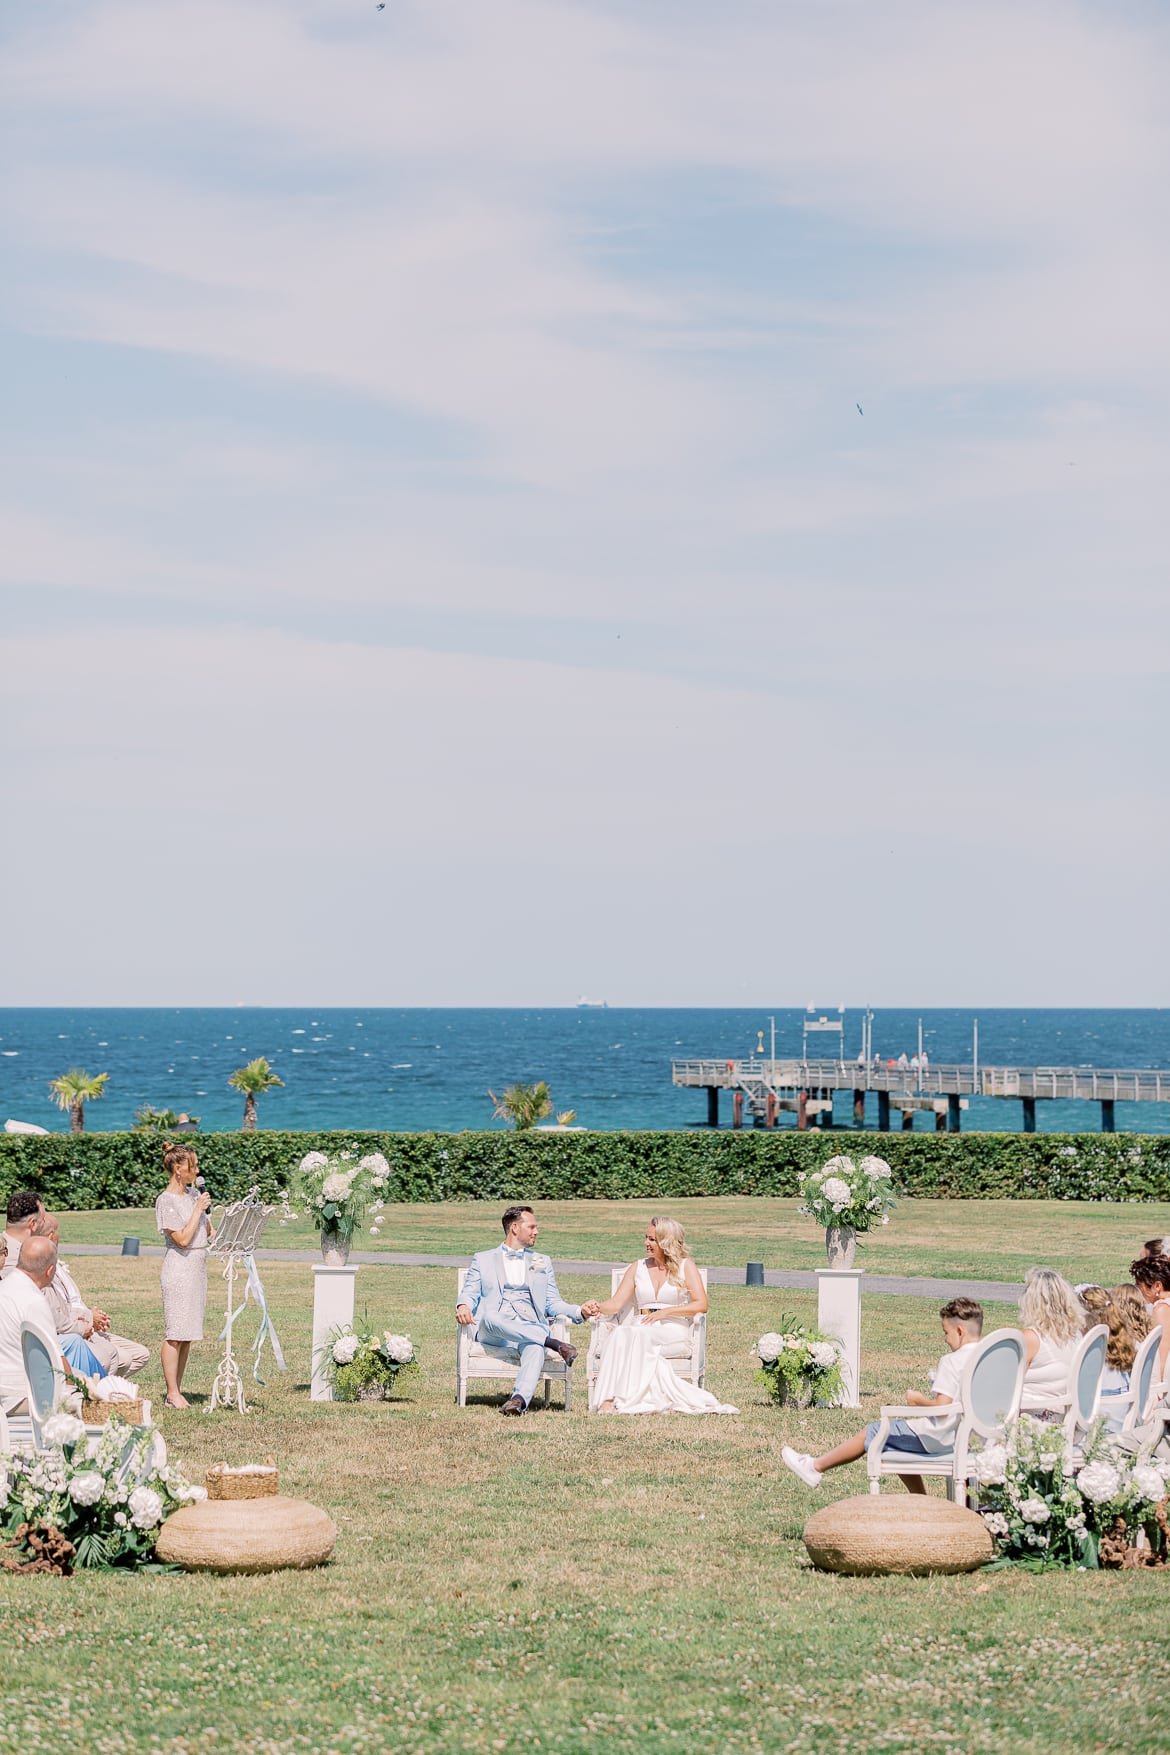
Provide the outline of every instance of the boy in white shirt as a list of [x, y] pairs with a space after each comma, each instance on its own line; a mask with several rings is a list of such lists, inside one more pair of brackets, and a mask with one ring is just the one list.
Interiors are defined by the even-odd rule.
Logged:
[[[927, 1396], [912, 1388], [906, 1392], [905, 1405], [925, 1407], [946, 1407], [957, 1402], [967, 1351], [978, 1343], [982, 1335], [983, 1313], [980, 1303], [966, 1297], [956, 1297], [941, 1309], [940, 1316], [947, 1350], [933, 1375], [933, 1394]], [[829, 1452], [816, 1458], [785, 1445], [780, 1452], [785, 1465], [812, 1489], [820, 1486], [824, 1471], [860, 1459], [877, 1434], [879, 1422], [874, 1421]], [[902, 1419], [891, 1420], [886, 1449], [917, 1455], [937, 1455], [951, 1451], [961, 1409], [956, 1406], [952, 1416], [914, 1424]], [[926, 1493], [925, 1481], [920, 1475], [906, 1474], [901, 1477], [910, 1492]]]

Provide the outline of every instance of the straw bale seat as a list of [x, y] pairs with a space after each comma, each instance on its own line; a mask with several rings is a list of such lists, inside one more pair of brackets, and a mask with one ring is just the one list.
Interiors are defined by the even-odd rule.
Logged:
[[992, 1558], [994, 1544], [980, 1515], [941, 1496], [888, 1494], [855, 1496], [822, 1508], [809, 1519], [802, 1536], [810, 1556], [819, 1569], [848, 1574], [905, 1574], [958, 1573], [976, 1570]]
[[164, 1520], [156, 1547], [157, 1558], [188, 1570], [221, 1573], [259, 1573], [289, 1568], [307, 1568], [323, 1564], [331, 1555], [337, 1535], [336, 1525], [327, 1513], [303, 1500], [274, 1495], [258, 1499], [209, 1500], [186, 1505]]

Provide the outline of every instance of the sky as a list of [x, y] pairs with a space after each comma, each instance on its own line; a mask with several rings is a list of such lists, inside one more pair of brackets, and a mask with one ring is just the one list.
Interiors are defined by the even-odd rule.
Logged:
[[0, 650], [5, 951], [3, 1004], [573, 1004], [803, 1004], [811, 992], [890, 1005], [1161, 1004], [1170, 967], [1166, 922], [1170, 251], [1170, 13], [1158, 5], [999, 4], [496, 0], [205, 0], [193, 6], [65, 0], [0, 14]]

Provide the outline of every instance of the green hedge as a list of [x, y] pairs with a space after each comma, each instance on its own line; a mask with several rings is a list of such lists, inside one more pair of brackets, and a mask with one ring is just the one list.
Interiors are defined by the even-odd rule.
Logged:
[[[822, 1164], [832, 1153], [876, 1153], [890, 1161], [903, 1192], [932, 1198], [1110, 1200], [1170, 1200], [1170, 1135], [873, 1134], [839, 1130], [831, 1135], [777, 1131], [516, 1133], [500, 1131], [450, 1134], [294, 1133], [260, 1131], [195, 1136], [201, 1170], [215, 1198], [233, 1198], [257, 1183], [267, 1197], [284, 1187], [300, 1159], [309, 1149], [383, 1151], [392, 1166], [391, 1198], [397, 1201], [692, 1197], [708, 1195], [795, 1195], [798, 1171]], [[0, 1200], [19, 1187], [37, 1188], [51, 1208], [74, 1211], [151, 1205], [162, 1186], [162, 1142], [154, 1135], [115, 1133], [86, 1135], [0, 1136]]]

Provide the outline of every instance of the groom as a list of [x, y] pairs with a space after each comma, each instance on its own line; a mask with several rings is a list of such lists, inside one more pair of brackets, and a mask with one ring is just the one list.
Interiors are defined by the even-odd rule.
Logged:
[[474, 1255], [456, 1310], [457, 1321], [465, 1327], [477, 1322], [476, 1338], [482, 1345], [511, 1348], [521, 1354], [514, 1392], [502, 1406], [502, 1415], [523, 1416], [540, 1380], [546, 1350], [555, 1352], [571, 1367], [578, 1349], [550, 1335], [550, 1322], [564, 1315], [577, 1324], [599, 1313], [597, 1300], [578, 1306], [566, 1305], [559, 1292], [550, 1258], [532, 1252], [539, 1230], [531, 1208], [514, 1204], [501, 1216], [505, 1240], [501, 1247]]

